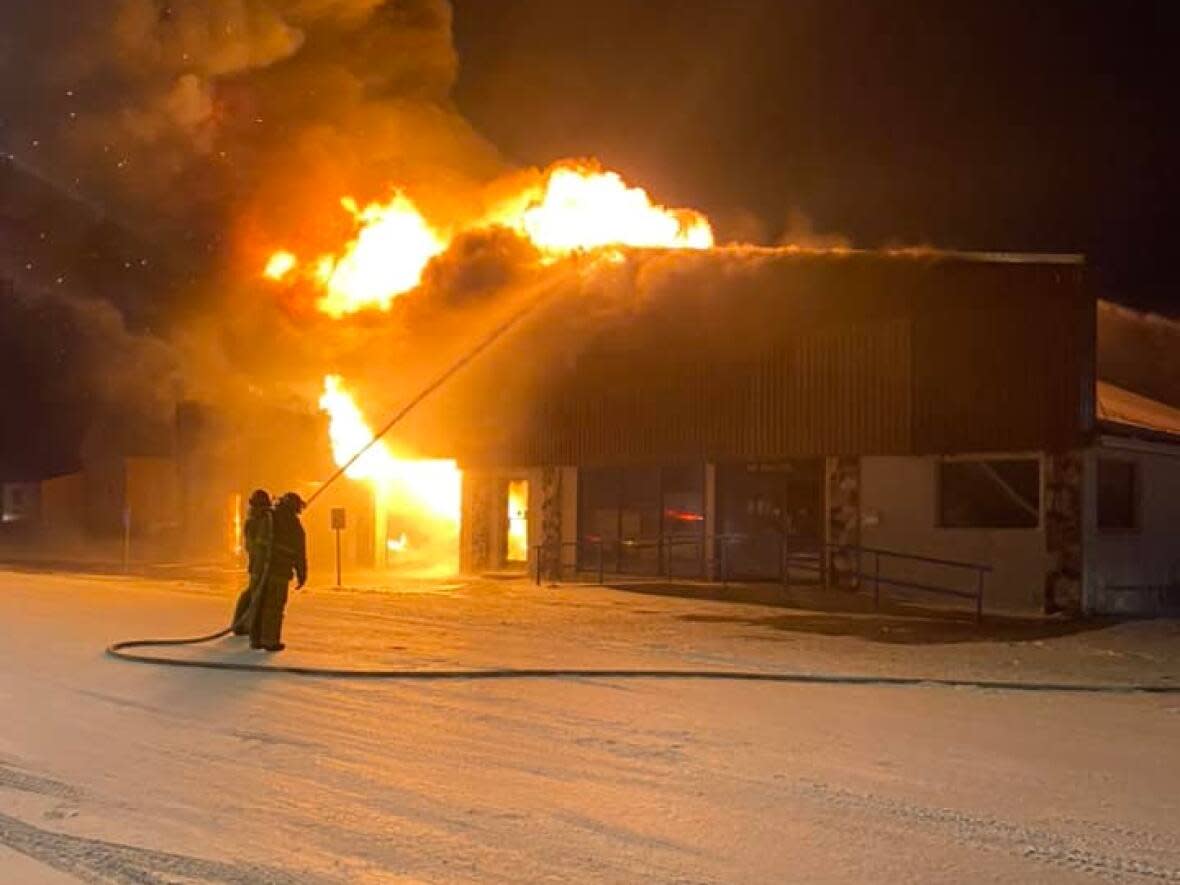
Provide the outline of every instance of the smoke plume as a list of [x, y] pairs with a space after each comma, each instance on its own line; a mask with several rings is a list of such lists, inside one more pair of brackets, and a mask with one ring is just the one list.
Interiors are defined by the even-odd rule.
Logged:
[[[334, 249], [350, 219], [332, 211], [342, 195], [384, 200], [393, 181], [433, 218], [447, 219], [478, 203], [480, 190], [504, 168], [496, 152], [458, 113], [448, 98], [458, 70], [448, 0], [48, 0], [3, 5], [0, 16], [0, 152], [16, 159], [0, 175], [0, 218], [8, 235], [0, 259], [4, 319], [0, 332], [8, 380], [25, 373], [52, 388], [40, 401], [23, 403], [30, 423], [56, 422], [62, 439], [108, 434], [101, 427], [125, 427], [129, 436], [152, 437], [178, 397], [197, 397], [244, 413], [260, 402], [314, 410], [315, 388], [325, 367], [361, 365], [372, 352], [390, 355], [375, 362], [409, 384], [407, 322], [430, 328], [429, 314], [469, 305], [510, 284], [521, 245], [496, 236], [472, 239], [434, 270], [426, 294], [395, 314], [339, 324], [291, 312], [256, 289], [259, 252], [287, 239]], [[82, 401], [73, 423], [61, 424], [62, 405]], [[69, 327], [67, 338], [54, 338], [57, 326]]]
[[50, 0], [36, 4], [5, 4], [3, 31], [9, 37], [0, 76], [23, 87], [6, 91], [2, 111], [6, 150], [86, 192], [100, 194], [102, 201], [148, 230], [163, 222], [209, 249], [237, 222], [266, 227], [323, 213], [294, 211], [326, 194], [363, 193], [394, 179], [410, 189], [430, 181], [435, 208], [444, 208], [499, 167], [495, 151], [455, 111], [448, 98], [458, 66], [451, 38], [451, 9], [446, 0]]
[[12, 472], [31, 475], [69, 470], [80, 454], [167, 454], [170, 448], [171, 419], [180, 382], [178, 366], [173, 351], [156, 337], [129, 331], [120, 313], [107, 301], [44, 293], [29, 296], [11, 288], [0, 294], [0, 369], [3, 373], [6, 417], [0, 436], [0, 465]]

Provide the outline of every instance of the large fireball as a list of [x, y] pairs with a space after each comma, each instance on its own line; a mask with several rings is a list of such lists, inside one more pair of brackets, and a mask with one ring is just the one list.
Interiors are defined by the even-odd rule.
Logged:
[[388, 203], [371, 203], [362, 209], [349, 197], [340, 202], [355, 220], [357, 234], [336, 253], [321, 255], [306, 268], [290, 247], [278, 248], [270, 257], [263, 275], [274, 282], [288, 282], [297, 278], [308, 279], [320, 294], [315, 304], [322, 313], [335, 318], [367, 310], [387, 311], [394, 299], [420, 285], [427, 263], [448, 249], [455, 236], [469, 230], [497, 226], [507, 228], [530, 240], [547, 259], [554, 260], [573, 253], [622, 247], [637, 248], [708, 249], [715, 244], [709, 219], [694, 210], [666, 208], [654, 202], [644, 189], [628, 185], [618, 173], [602, 169], [591, 163], [562, 163], [550, 168], [537, 184], [526, 186], [477, 220], [451, 231], [430, 222], [407, 196], [397, 191]]

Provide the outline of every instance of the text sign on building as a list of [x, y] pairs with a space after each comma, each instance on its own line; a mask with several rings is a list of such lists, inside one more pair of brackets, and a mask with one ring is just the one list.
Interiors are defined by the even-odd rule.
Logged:
[[332, 508], [331, 513], [331, 528], [334, 530], [344, 530], [346, 527], [346, 512], [345, 508]]

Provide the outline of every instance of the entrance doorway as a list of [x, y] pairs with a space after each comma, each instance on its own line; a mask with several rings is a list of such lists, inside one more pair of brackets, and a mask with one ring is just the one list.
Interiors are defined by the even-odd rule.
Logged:
[[503, 558], [506, 565], [524, 565], [528, 563], [529, 545], [529, 518], [528, 513], [529, 491], [529, 483], [527, 479], [509, 480], [507, 487], [507, 504], [505, 542]]
[[[780, 580], [786, 576], [788, 560], [803, 569], [801, 577], [818, 581], [824, 531], [824, 460], [817, 458], [772, 462], [756, 462], [719, 465], [717, 475], [720, 532], [728, 539], [724, 541], [724, 567], [730, 579], [751, 581]], [[722, 557], [721, 543], [715, 555]]]

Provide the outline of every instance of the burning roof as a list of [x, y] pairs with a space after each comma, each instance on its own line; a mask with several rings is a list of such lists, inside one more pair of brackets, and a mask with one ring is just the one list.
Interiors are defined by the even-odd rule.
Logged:
[[365, 310], [388, 310], [392, 300], [420, 286], [430, 261], [443, 254], [464, 234], [499, 229], [515, 234], [535, 248], [537, 259], [548, 264], [574, 253], [613, 252], [623, 248], [707, 249], [714, 245], [713, 229], [704, 215], [688, 209], [670, 210], [656, 204], [644, 189], [626, 184], [619, 174], [588, 161], [558, 163], [531, 180], [517, 178], [518, 189], [509, 193], [501, 183], [488, 186], [494, 202], [482, 213], [457, 222], [429, 220], [402, 191], [395, 191], [389, 202], [373, 202], [361, 209], [352, 197], [342, 197], [339, 204], [352, 217], [354, 233], [337, 248], [304, 262], [298, 247], [286, 242], [266, 259], [263, 275], [275, 284], [306, 285], [316, 292], [315, 307], [335, 318]]

